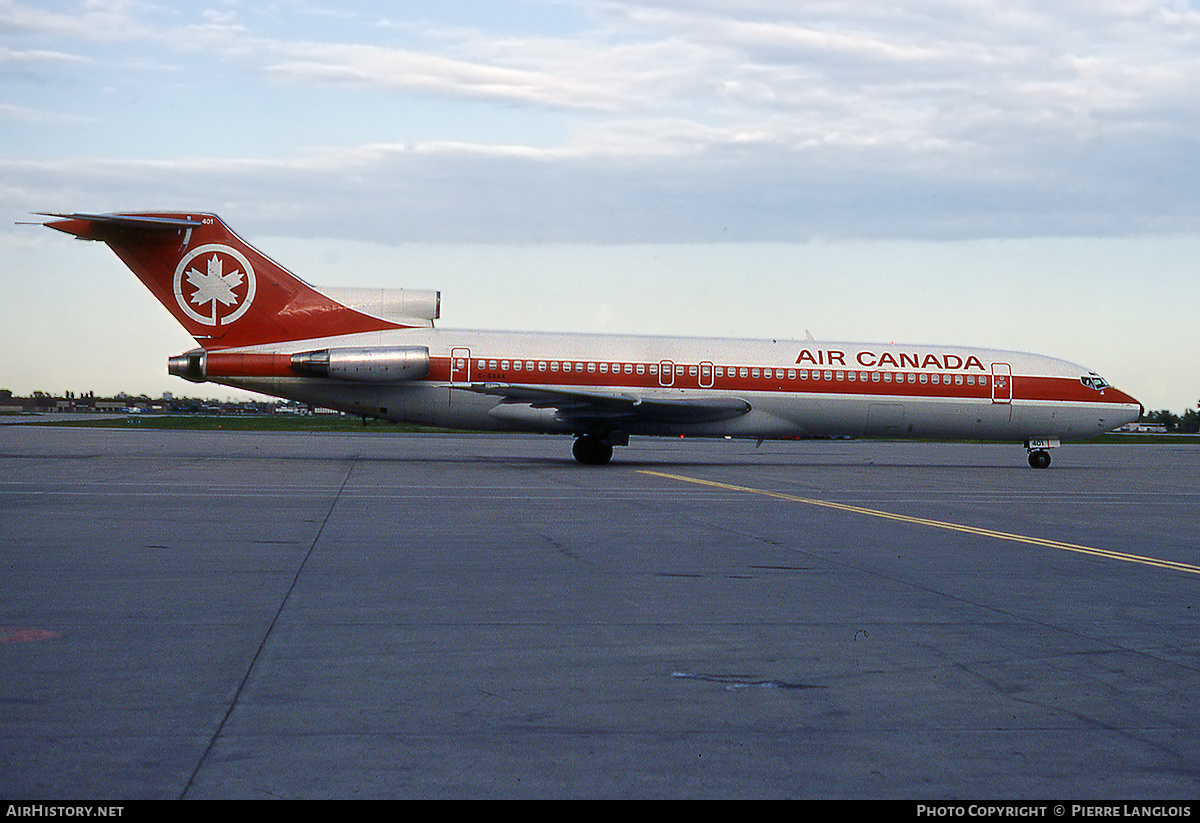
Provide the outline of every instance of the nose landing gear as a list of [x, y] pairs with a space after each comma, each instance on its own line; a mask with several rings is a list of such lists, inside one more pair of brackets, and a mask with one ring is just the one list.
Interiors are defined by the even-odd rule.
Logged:
[[1050, 467], [1051, 459], [1048, 449], [1056, 448], [1061, 444], [1058, 438], [1045, 438], [1027, 439], [1024, 444], [1029, 453], [1028, 458], [1029, 465], [1036, 469], [1044, 469]]
[[1032, 468], [1039, 469], [1043, 469], [1048, 468], [1051, 462], [1051, 457], [1048, 451], [1039, 449], [1030, 451], [1028, 457], [1029, 464]]

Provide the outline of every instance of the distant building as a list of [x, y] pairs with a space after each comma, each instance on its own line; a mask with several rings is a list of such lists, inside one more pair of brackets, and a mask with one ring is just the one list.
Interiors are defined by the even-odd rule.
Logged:
[[1130, 433], [1166, 433], [1167, 431], [1165, 424], [1148, 422], [1134, 422], [1122, 426], [1116, 431]]
[[68, 413], [110, 413], [237, 414], [272, 414], [280, 404], [276, 401], [250, 401], [228, 402], [175, 397], [168, 391], [161, 400], [154, 400], [144, 395], [133, 397], [123, 392], [112, 398], [96, 398], [91, 391], [81, 396], [69, 391], [59, 398], [36, 391], [32, 397], [14, 397], [10, 390], [0, 395], [0, 413], [21, 414]]

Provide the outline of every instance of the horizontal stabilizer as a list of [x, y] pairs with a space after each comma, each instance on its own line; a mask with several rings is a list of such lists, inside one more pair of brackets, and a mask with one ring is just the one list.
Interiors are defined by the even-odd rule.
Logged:
[[42, 216], [58, 218], [55, 222], [47, 222], [45, 226], [85, 239], [103, 239], [105, 228], [129, 229], [157, 231], [184, 230], [198, 228], [204, 224], [194, 217], [159, 216], [109, 213], [105, 214], [74, 213], [70, 214], [46, 213], [37, 213]]

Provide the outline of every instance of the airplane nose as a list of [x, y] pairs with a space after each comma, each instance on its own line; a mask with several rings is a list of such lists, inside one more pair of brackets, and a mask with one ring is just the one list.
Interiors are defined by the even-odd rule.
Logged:
[[1139, 412], [1139, 418], [1144, 415], [1145, 409], [1143, 404], [1135, 398], [1123, 391], [1116, 389], [1116, 393], [1120, 399], [1120, 402], [1130, 405], [1137, 405]]
[[[1127, 393], [1110, 386], [1107, 393], [1112, 396], [1112, 400], [1119, 404], [1120, 412], [1115, 407], [1111, 410], [1114, 414], [1110, 421], [1118, 419], [1117, 426], [1133, 423], [1141, 419], [1145, 412], [1145, 407], [1141, 402]], [[1133, 416], [1133, 409], [1135, 405], [1138, 410], [1137, 416]]]
[[[1145, 408], [1142, 403], [1131, 396], [1122, 392], [1123, 395], [1126, 399], [1130, 406], [1136, 404], [1138, 409], [1138, 416], [1126, 422], [1132, 423], [1141, 420], [1144, 416], [1145, 412]], [[1130, 413], [1133, 411], [1130, 408]]]

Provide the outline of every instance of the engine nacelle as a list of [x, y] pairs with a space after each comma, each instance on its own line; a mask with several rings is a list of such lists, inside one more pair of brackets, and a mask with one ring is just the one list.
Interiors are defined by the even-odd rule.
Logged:
[[428, 347], [372, 347], [368, 348], [333, 348], [293, 354], [290, 361], [291, 369], [295, 372], [316, 377], [367, 382], [395, 382], [422, 379], [428, 376], [430, 369], [430, 357]]
[[347, 307], [372, 316], [404, 325], [433, 326], [432, 321], [440, 318], [440, 291], [409, 289], [323, 287], [319, 288], [325, 295]]
[[207, 352], [200, 349], [168, 358], [168, 373], [182, 378], [191, 382], [202, 383], [207, 381]]

